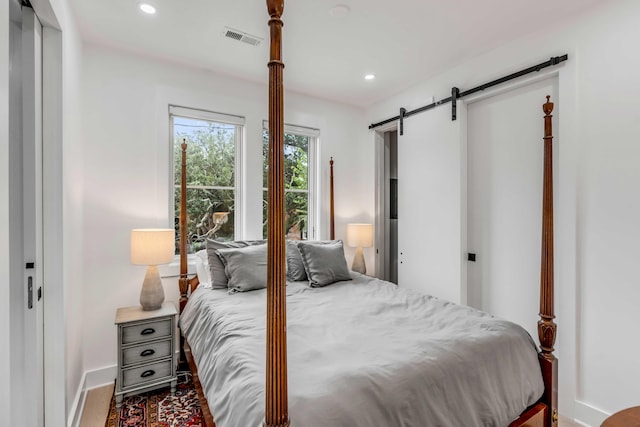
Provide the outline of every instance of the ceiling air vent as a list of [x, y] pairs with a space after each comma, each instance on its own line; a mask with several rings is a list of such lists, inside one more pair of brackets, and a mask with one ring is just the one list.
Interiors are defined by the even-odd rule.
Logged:
[[263, 40], [262, 38], [257, 36], [251, 35], [242, 31], [226, 27], [225, 26], [224, 30], [223, 35], [228, 38], [240, 41], [247, 44], [254, 46], [258, 46]]

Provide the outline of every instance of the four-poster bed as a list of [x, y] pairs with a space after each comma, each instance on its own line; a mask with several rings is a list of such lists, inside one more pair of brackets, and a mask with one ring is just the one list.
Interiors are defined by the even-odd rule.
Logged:
[[[353, 284], [342, 282], [322, 288], [315, 288], [313, 293], [310, 287], [292, 283], [287, 290], [287, 259], [284, 220], [283, 141], [283, 98], [282, 75], [284, 66], [281, 60], [281, 37], [283, 0], [268, 0], [267, 4], [270, 17], [269, 24], [271, 28], [271, 59], [269, 63], [270, 76], [269, 99], [269, 155], [267, 263], [266, 310], [264, 306], [265, 296], [261, 291], [246, 292], [242, 304], [244, 310], [248, 307], [255, 311], [263, 309], [266, 316], [266, 332], [263, 328], [264, 322], [259, 326], [255, 317], [248, 315], [237, 306], [239, 299], [236, 295], [213, 290], [207, 294], [217, 294], [213, 298], [204, 297], [205, 291], [199, 287], [199, 277], [188, 278], [187, 274], [186, 241], [186, 179], [185, 175], [186, 163], [186, 143], [182, 147], [182, 166], [180, 228], [180, 249], [181, 271], [179, 282], [180, 292], [180, 313], [185, 315], [181, 322], [181, 328], [188, 330], [198, 330], [212, 341], [216, 341], [211, 346], [226, 348], [234, 335], [247, 335], [253, 343], [266, 333], [266, 363], [263, 373], [259, 367], [255, 367], [255, 360], [245, 360], [255, 347], [239, 348], [238, 355], [221, 353], [216, 350], [205, 346], [201, 340], [194, 344], [200, 358], [197, 364], [189, 347], [192, 342], [181, 337], [181, 355], [189, 363], [208, 426], [215, 426], [207, 398], [214, 399], [218, 396], [225, 404], [215, 409], [216, 416], [227, 421], [241, 419], [244, 414], [257, 411], [264, 414], [263, 427], [284, 427], [290, 425], [289, 416], [290, 399], [289, 395], [288, 366], [296, 371], [297, 375], [304, 376], [310, 370], [319, 369], [326, 377], [334, 378], [346, 394], [343, 399], [331, 400], [336, 391], [332, 389], [324, 394], [313, 388], [322, 389], [330, 386], [331, 381], [323, 382], [323, 378], [310, 376], [318, 383], [310, 384], [311, 389], [291, 396], [298, 418], [291, 420], [293, 424], [308, 426], [307, 421], [315, 419], [333, 423], [321, 425], [352, 425], [333, 417], [350, 411], [349, 406], [368, 405], [354, 390], [366, 390], [392, 388], [392, 395], [399, 396], [404, 392], [401, 388], [396, 388], [395, 382], [385, 382], [392, 367], [405, 363], [405, 361], [394, 361], [392, 353], [389, 360], [366, 360], [373, 365], [378, 364], [384, 367], [383, 381], [378, 378], [376, 383], [370, 378], [374, 376], [380, 377], [379, 371], [366, 372], [364, 381], [359, 375], [351, 377], [348, 364], [351, 353], [342, 353], [339, 347], [331, 347], [331, 340], [321, 346], [327, 354], [313, 354], [314, 358], [304, 360], [323, 361], [322, 356], [331, 360], [331, 354], [342, 354], [341, 361], [332, 361], [332, 367], [341, 372], [338, 376], [321, 370], [327, 366], [308, 366], [305, 371], [291, 362], [300, 358], [303, 353], [305, 357], [312, 357], [304, 351], [318, 342], [304, 341], [306, 335], [317, 337], [310, 331], [299, 331], [303, 319], [323, 314], [311, 312], [318, 303], [324, 310], [328, 310], [327, 317], [338, 317], [344, 314], [336, 310], [340, 307], [340, 301], [353, 301], [347, 298], [354, 298], [360, 302], [350, 306], [343, 306], [343, 310], [353, 310], [365, 317], [369, 308], [377, 310], [386, 310], [385, 305], [379, 305], [381, 299], [392, 301], [405, 306], [403, 313], [412, 311], [408, 308], [418, 304], [415, 316], [422, 316], [421, 311], [438, 312], [450, 311], [466, 330], [472, 330], [476, 325], [481, 325], [480, 329], [490, 330], [496, 337], [486, 338], [496, 353], [488, 353], [487, 358], [500, 367], [515, 363], [515, 373], [522, 373], [522, 382], [528, 385], [516, 383], [505, 387], [505, 395], [514, 394], [524, 407], [508, 415], [500, 414], [502, 422], [510, 427], [526, 426], [531, 427], [557, 427], [557, 361], [552, 353], [555, 340], [556, 326], [554, 322], [553, 299], [553, 206], [551, 145], [552, 141], [551, 116], [553, 105], [548, 99], [543, 108], [545, 114], [543, 216], [540, 306], [540, 319], [538, 326], [541, 351], [538, 355], [539, 366], [534, 360], [534, 377], [528, 376], [532, 364], [524, 365], [531, 356], [531, 345], [527, 351], [527, 343], [504, 347], [499, 346], [498, 341], [502, 341], [508, 335], [518, 342], [527, 341], [528, 335], [498, 321], [474, 310], [440, 301], [430, 297], [412, 294], [384, 282], [355, 274]], [[403, 425], [402, 415], [387, 413], [385, 405], [394, 406], [388, 396], [378, 395], [376, 390], [373, 400], [379, 404], [375, 407], [368, 406], [367, 413], [377, 413], [376, 418], [362, 421], [361, 425]], [[448, 322], [433, 322], [438, 326], [432, 330], [416, 329], [415, 324], [422, 325], [422, 318], [412, 316], [410, 324], [404, 317], [399, 325], [414, 337], [417, 343], [422, 344], [421, 339], [427, 339], [426, 345], [438, 345], [429, 340], [433, 337], [423, 335], [437, 335], [441, 332], [452, 335], [456, 332], [447, 328]], [[427, 391], [412, 390], [413, 394], [426, 398], [413, 404], [430, 406], [425, 400], [436, 400], [443, 397], [450, 398], [451, 388], [438, 389], [445, 380], [441, 377], [439, 380], [425, 379], [431, 386]], [[295, 304], [289, 312], [293, 320], [289, 330], [296, 345], [287, 352], [287, 307], [284, 299], [289, 298], [296, 304], [300, 301], [310, 301], [310, 295], [314, 296], [312, 302], [305, 306], [306, 313], [302, 316]], [[450, 364], [448, 357], [440, 357], [448, 364], [450, 371], [443, 371], [441, 365], [429, 369], [444, 372], [444, 375], [459, 379], [463, 389], [467, 386], [465, 378], [476, 375], [468, 372], [454, 373], [457, 368]], [[475, 418], [473, 412], [474, 405], [486, 405], [485, 396], [472, 395], [459, 397], [464, 404], [472, 408], [469, 417], [483, 424], [487, 421], [483, 418]], [[333, 158], [330, 164], [330, 238], [335, 239], [333, 181]], [[414, 417], [426, 413], [438, 413], [438, 407], [429, 407], [416, 412], [407, 397], [404, 403], [400, 400], [397, 406], [408, 413], [415, 412]], [[405, 366], [403, 381], [409, 387], [417, 387], [405, 377], [422, 377], [419, 371], [413, 371], [413, 365], [409, 364]], [[499, 377], [501, 369], [497, 369], [487, 380], [501, 386], [510, 379]], [[305, 418], [307, 412], [314, 416], [313, 409], [316, 404], [309, 396], [317, 396], [318, 405], [325, 408], [317, 418]], [[403, 344], [394, 341], [396, 333], [385, 337], [384, 345], [375, 345], [376, 348]], [[193, 307], [208, 306], [211, 311], [205, 311], [207, 318], [199, 323], [197, 311]], [[502, 401], [503, 397], [489, 396], [490, 400], [499, 399], [498, 406], [513, 409], [513, 402]], [[452, 343], [457, 350], [468, 345], [466, 341], [461, 340]], [[299, 381], [293, 375], [291, 380], [297, 388], [301, 388]], [[189, 298], [197, 290], [195, 297], [185, 312]], [[375, 314], [370, 313], [366, 323], [377, 317], [380, 313]], [[262, 382], [255, 380], [256, 374], [264, 373]], [[236, 389], [227, 388], [225, 383], [236, 383]], [[417, 351], [416, 355], [423, 355], [422, 350], [409, 349], [405, 352]], [[238, 330], [225, 329], [230, 324], [235, 324]], [[347, 396], [349, 401], [347, 407], [340, 406]], [[361, 342], [358, 346], [365, 348], [372, 343]], [[229, 424], [218, 427], [235, 427], [241, 424]], [[417, 362], [415, 358], [411, 363], [419, 366], [423, 361]], [[374, 292], [367, 289], [375, 289], [379, 295], [369, 296]], [[424, 425], [429, 425], [430, 419], [424, 419]], [[434, 393], [428, 394], [437, 388], [441, 393]], [[357, 352], [357, 347], [353, 347], [348, 351]], [[383, 336], [382, 325], [377, 329]], [[235, 305], [230, 312], [227, 305]], [[337, 366], [343, 362], [347, 368]], [[528, 383], [541, 383], [534, 387]], [[225, 366], [211, 367], [217, 363]], [[450, 425], [457, 425], [454, 418]], [[199, 334], [191, 331], [191, 336]], [[256, 404], [264, 404], [256, 409]], [[331, 410], [336, 413], [327, 415]], [[354, 341], [358, 338], [348, 337]], [[518, 413], [521, 416], [514, 420]], [[312, 329], [320, 325], [312, 325]], [[533, 350], [534, 358], [537, 351]], [[366, 357], [372, 355], [366, 352]], [[301, 411], [304, 404], [306, 409]], [[523, 365], [516, 365], [522, 361]], [[198, 373], [199, 367], [202, 377]], [[334, 326], [340, 328], [339, 324]]]

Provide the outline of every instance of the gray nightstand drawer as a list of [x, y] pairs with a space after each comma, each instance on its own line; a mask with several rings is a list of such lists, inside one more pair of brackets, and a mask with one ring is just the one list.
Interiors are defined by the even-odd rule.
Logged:
[[169, 360], [134, 368], [123, 370], [123, 375], [122, 388], [124, 389], [144, 383], [156, 381], [168, 377], [172, 377], [172, 366], [173, 360]]
[[142, 362], [147, 362], [170, 356], [171, 354], [172, 343], [170, 339], [162, 341], [146, 343], [127, 348], [122, 351], [122, 362], [123, 366], [126, 366]]
[[125, 344], [150, 340], [164, 337], [168, 337], [172, 335], [171, 327], [172, 323], [170, 317], [163, 320], [155, 322], [150, 322], [128, 326], [124, 326], [122, 329], [122, 343]]

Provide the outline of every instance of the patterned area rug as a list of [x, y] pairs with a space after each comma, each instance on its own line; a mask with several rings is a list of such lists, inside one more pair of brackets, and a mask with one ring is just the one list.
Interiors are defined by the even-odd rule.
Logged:
[[116, 410], [115, 394], [112, 398], [108, 416], [104, 427], [204, 427], [205, 423], [199, 403], [196, 391], [191, 380], [190, 373], [179, 372], [180, 380], [174, 397], [170, 395], [170, 386], [141, 394], [130, 396], [124, 398], [120, 411]]

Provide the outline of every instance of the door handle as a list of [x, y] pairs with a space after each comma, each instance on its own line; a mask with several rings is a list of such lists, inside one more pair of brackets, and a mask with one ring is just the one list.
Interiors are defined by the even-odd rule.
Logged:
[[33, 280], [32, 276], [29, 276], [28, 279], [28, 309], [32, 309], [33, 307]]

